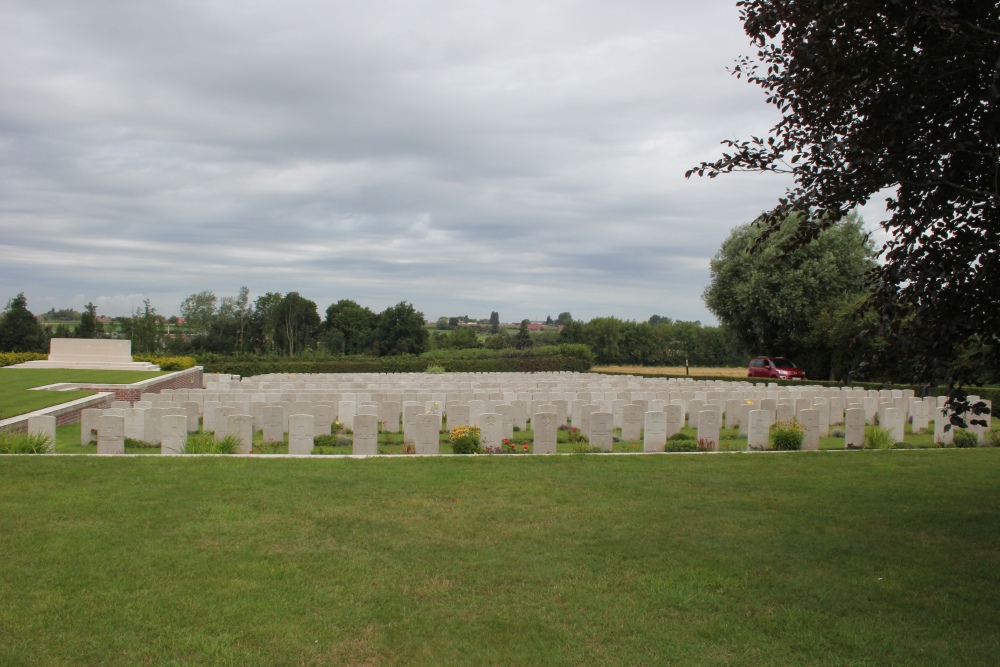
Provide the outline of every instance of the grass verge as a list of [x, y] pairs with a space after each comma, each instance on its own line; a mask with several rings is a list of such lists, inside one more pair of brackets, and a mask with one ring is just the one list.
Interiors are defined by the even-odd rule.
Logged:
[[0, 459], [0, 544], [0, 664], [481, 665], [993, 665], [1000, 637], [995, 620], [1000, 603], [1000, 449], [763, 456], [655, 457], [483, 457], [452, 459], [307, 460], [11, 457]]
[[0, 368], [0, 420], [92, 395], [96, 392], [80, 391], [50, 392], [46, 391], [28, 391], [32, 388], [64, 382], [78, 383], [83, 382], [102, 384], [129, 384], [166, 374], [162, 372], [85, 370], [81, 369], [32, 369]]

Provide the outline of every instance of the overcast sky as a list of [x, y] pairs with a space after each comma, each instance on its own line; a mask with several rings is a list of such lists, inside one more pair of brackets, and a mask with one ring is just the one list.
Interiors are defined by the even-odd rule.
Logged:
[[253, 298], [265, 292], [297, 291], [324, 308], [339, 299], [350, 298], [377, 311], [406, 300], [432, 320], [443, 314], [486, 317], [496, 309], [505, 322], [570, 312], [579, 320], [604, 315], [643, 320], [653, 314], [714, 323], [701, 300], [712, 257], [731, 229], [770, 207], [788, 184], [782, 177], [753, 175], [684, 180], [685, 169], [720, 154], [719, 140], [764, 133], [778, 119], [760, 91], [726, 72], [738, 55], [752, 52], [732, 0], [691, 2], [642, 0], [539, 0], [265, 1], [3, 0], [0, 14], [0, 300], [24, 291], [34, 313], [95, 302], [101, 314], [126, 315], [148, 297], [160, 314], [177, 314], [181, 299], [202, 289], [229, 296], [247, 284]]

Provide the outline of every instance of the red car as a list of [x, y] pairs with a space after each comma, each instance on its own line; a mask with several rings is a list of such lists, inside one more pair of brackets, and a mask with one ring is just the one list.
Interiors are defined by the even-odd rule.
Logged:
[[748, 377], [758, 377], [791, 380], [802, 380], [806, 379], [805, 371], [801, 368], [796, 366], [791, 360], [781, 357], [759, 357], [752, 360], [749, 367]]

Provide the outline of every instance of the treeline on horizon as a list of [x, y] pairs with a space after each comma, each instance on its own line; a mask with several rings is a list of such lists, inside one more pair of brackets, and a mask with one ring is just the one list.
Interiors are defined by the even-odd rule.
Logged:
[[405, 300], [378, 313], [347, 298], [330, 305], [322, 318], [316, 303], [295, 292], [284, 294], [268, 292], [251, 301], [248, 287], [242, 287], [236, 296], [217, 297], [211, 290], [191, 295], [180, 304], [181, 318], [160, 316], [147, 300], [133, 315], [102, 322], [93, 303], [87, 305], [75, 330], [63, 322], [49, 331], [28, 310], [23, 294], [11, 300], [0, 321], [0, 351], [47, 352], [49, 337], [120, 338], [132, 340], [134, 354], [190, 356], [200, 359], [227, 357], [295, 358], [312, 359], [347, 356], [384, 357], [432, 353], [440, 359], [452, 352], [466, 358], [507, 350], [511, 352], [558, 346], [587, 346], [592, 361], [602, 365], [692, 366], [745, 366], [749, 358], [724, 328], [654, 316], [644, 323], [603, 316], [586, 322], [574, 320], [569, 312], [562, 312], [546, 331], [528, 331], [528, 320], [522, 321], [516, 334], [506, 333], [495, 310], [488, 319], [470, 321], [467, 317], [440, 318], [435, 325], [428, 325], [423, 313]]

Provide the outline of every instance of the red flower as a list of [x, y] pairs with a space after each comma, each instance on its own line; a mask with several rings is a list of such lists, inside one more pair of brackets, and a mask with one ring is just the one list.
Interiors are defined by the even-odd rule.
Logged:
[[526, 443], [523, 447], [523, 449], [524, 451], [528, 451], [529, 447]]

